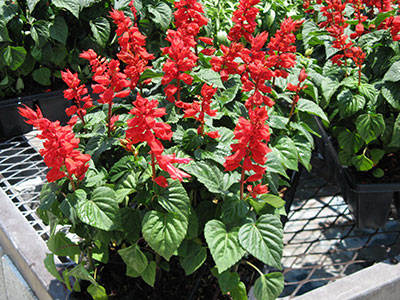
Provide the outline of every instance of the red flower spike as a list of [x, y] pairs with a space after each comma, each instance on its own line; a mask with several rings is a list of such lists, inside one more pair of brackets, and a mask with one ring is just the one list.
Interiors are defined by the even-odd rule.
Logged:
[[91, 157], [87, 154], [83, 154], [78, 150], [79, 144], [79, 139], [76, 138], [70, 126], [60, 126], [60, 121], [52, 122], [45, 118], [43, 116], [39, 108], [35, 111], [26, 106], [23, 108], [19, 108], [19, 113], [25, 118], [27, 123], [32, 125], [42, 132], [36, 136], [44, 140], [43, 144], [43, 148], [39, 151], [43, 158], [45, 163], [48, 167], [50, 169], [46, 176], [46, 177], [49, 182], [53, 182], [67, 176], [74, 186], [74, 176], [78, 181], [82, 181], [88, 168], [88, 163]]
[[163, 176], [159, 176], [155, 178], [154, 181], [156, 183], [160, 186], [163, 187], [167, 187], [168, 185], [168, 183], [165, 177]]

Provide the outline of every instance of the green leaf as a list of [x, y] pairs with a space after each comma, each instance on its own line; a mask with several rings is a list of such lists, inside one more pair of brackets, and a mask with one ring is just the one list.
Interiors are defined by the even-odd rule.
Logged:
[[362, 95], [366, 98], [368, 102], [373, 103], [375, 103], [377, 95], [378, 95], [377, 90], [373, 85], [365, 83], [363, 83], [359, 86], [359, 90]]
[[176, 180], [169, 178], [168, 181], [168, 187], [164, 188], [159, 188], [158, 196], [157, 199], [159, 204], [171, 214], [180, 216], [184, 219], [188, 218], [190, 211], [190, 200], [185, 190], [180, 182]]
[[254, 295], [257, 300], [276, 299], [280, 295], [283, 290], [284, 286], [284, 278], [282, 273], [277, 272], [273, 272], [259, 277], [256, 281], [254, 287]]
[[328, 103], [329, 105], [330, 100], [337, 90], [341, 85], [339, 82], [332, 80], [326, 77], [321, 83], [322, 93], [325, 99], [327, 105]]
[[364, 143], [359, 134], [351, 131], [347, 129], [345, 130], [340, 132], [337, 139], [338, 139], [339, 147], [349, 153], [357, 153], [361, 148], [364, 144]]
[[153, 287], [154, 287], [155, 280], [156, 276], [156, 263], [155, 261], [151, 261], [147, 266], [143, 273], [141, 275], [142, 279], [148, 284]]
[[267, 162], [266, 164], [268, 172], [276, 173], [281, 175], [289, 179], [289, 178], [286, 173], [285, 169], [280, 160], [280, 154], [275, 151], [276, 152], [272, 151], [267, 154]]
[[140, 212], [137, 210], [129, 207], [125, 207], [120, 209], [121, 217], [122, 228], [125, 234], [127, 240], [132, 243], [136, 243], [140, 235], [141, 227], [141, 223], [142, 221]]
[[27, 0], [27, 2], [28, 8], [30, 12], [34, 12], [32, 11], [34, 10], [36, 5], [41, 1], [39, 0]]
[[180, 216], [177, 216], [171, 213], [166, 213], [155, 211], [150, 211], [146, 213], [142, 222], [142, 231], [144, 239], [146, 240], [152, 249], [169, 261], [170, 258], [178, 248], [186, 235], [188, 224], [188, 220]]
[[51, 83], [50, 79], [51, 75], [51, 70], [45, 67], [43, 67], [33, 71], [32, 76], [34, 80], [40, 84], [45, 86], [49, 86]]
[[373, 176], [377, 178], [379, 178], [383, 177], [385, 173], [384, 172], [381, 168], [376, 168], [372, 173]]
[[286, 136], [282, 136], [277, 139], [275, 147], [271, 147], [271, 148], [274, 153], [285, 167], [292, 170], [298, 170], [298, 154], [296, 146], [292, 139]]
[[214, 97], [219, 102], [221, 106], [223, 106], [230, 102], [234, 100], [241, 84], [240, 77], [236, 76], [232, 76], [228, 81], [224, 82], [225, 90], [222, 90], [218, 89], [217, 92]]
[[14, 71], [18, 69], [24, 62], [27, 53], [25, 49], [22, 47], [7, 46], [0, 51], [0, 59], [2, 58], [5, 64], [5, 65], [9, 66], [12, 71]]
[[393, 126], [393, 131], [392, 135], [391, 140], [388, 146], [391, 147], [400, 148], [400, 114], [399, 114], [396, 119]]
[[308, 100], [301, 98], [300, 98], [297, 104], [297, 108], [298, 110], [303, 112], [307, 112], [313, 115], [319, 116], [319, 117], [327, 122], [329, 122], [328, 118], [327, 117], [321, 108], [315, 103], [309, 100]]
[[374, 165], [372, 160], [371, 160], [363, 154], [352, 157], [352, 161], [353, 165], [360, 171], [366, 171], [370, 170], [373, 166]]
[[223, 294], [226, 294], [232, 290], [239, 284], [240, 280], [239, 273], [235, 272], [224, 271], [218, 275], [218, 283]]
[[118, 203], [117, 204], [115, 191], [108, 187], [98, 187], [92, 192], [90, 200], [86, 198], [86, 193], [82, 190], [79, 189], [74, 192], [78, 200], [77, 207], [78, 218], [83, 222], [94, 227], [107, 231], [109, 231], [120, 227], [120, 219]]
[[64, 45], [66, 45], [66, 43], [68, 35], [68, 26], [63, 16], [58, 15], [55, 19], [52, 25], [51, 25], [49, 29], [50, 37], [55, 40], [63, 44]]
[[269, 119], [268, 123], [271, 128], [281, 129], [285, 130], [288, 122], [288, 118], [286, 117], [281, 116], [277, 115], [271, 115], [269, 118]]
[[213, 85], [214, 88], [219, 88], [224, 89], [224, 86], [219, 74], [210, 69], [201, 69], [201, 70], [195, 73], [193, 73], [193, 75], [202, 81], [210, 85]]
[[44, 264], [49, 273], [55, 277], [55, 278], [61, 282], [63, 282], [63, 280], [60, 275], [56, 267], [54, 260], [54, 254], [46, 254], [46, 258], [44, 260]]
[[148, 264], [148, 261], [145, 254], [141, 251], [139, 246], [137, 244], [133, 244], [132, 246], [118, 250], [118, 253], [126, 264], [128, 266], [134, 270], [136, 272], [140, 274], [145, 270]]
[[49, 241], [48, 239], [47, 245], [50, 251], [59, 256], [68, 256], [72, 258], [76, 255], [80, 255], [80, 250], [78, 245], [74, 243], [67, 237], [65, 233], [61, 232], [57, 232], [56, 234], [50, 236]]
[[171, 8], [165, 3], [161, 2], [154, 6], [152, 5], [148, 5], [147, 8], [149, 12], [149, 13], [153, 15], [152, 21], [160, 25], [162, 30], [166, 30], [169, 26], [172, 20], [173, 14]]
[[284, 206], [285, 205], [285, 201], [280, 197], [279, 196], [268, 193], [269, 194], [264, 194], [259, 196], [259, 200], [260, 199], [267, 204], [268, 204], [274, 207], [275, 208], [280, 208]]
[[382, 114], [368, 113], [370, 114], [363, 114], [359, 116], [356, 120], [356, 126], [357, 130], [364, 141], [368, 144], [372, 141], [376, 140], [384, 131], [385, 125], [384, 119]]
[[32, 38], [35, 42], [35, 43], [38, 48], [42, 48], [48, 41], [48, 39], [50, 35], [49, 29], [50, 25], [50, 21], [39, 20], [34, 23], [31, 27], [31, 34]]
[[107, 300], [108, 298], [108, 296], [104, 287], [100, 285], [96, 284], [91, 284], [87, 289], [88, 293], [92, 296], [94, 300]]
[[239, 241], [243, 248], [251, 254], [266, 264], [281, 269], [281, 264], [283, 245], [283, 229], [282, 224], [279, 218], [273, 215], [263, 215], [254, 223], [247, 223], [242, 226], [239, 231]]
[[400, 112], [400, 87], [398, 83], [389, 82], [385, 82], [383, 86], [381, 87], [381, 91], [382, 95], [387, 102], [395, 109]]
[[11, 42], [11, 40], [9, 36], [8, 31], [6, 24], [6, 22], [2, 20], [0, 20], [0, 42]]
[[221, 212], [221, 217], [225, 224], [226, 223], [233, 223], [245, 217], [246, 215], [249, 211], [249, 206], [246, 202], [241, 200], [238, 198], [228, 198], [223, 201]]
[[72, 276], [79, 280], [85, 280], [90, 282], [95, 285], [98, 285], [96, 281], [95, 280], [85, 268], [83, 265], [83, 263], [80, 263], [72, 269], [70, 270], [68, 270], [68, 276]]
[[52, 4], [57, 7], [63, 9], [65, 9], [72, 13], [78, 20], [81, 7], [80, 6], [80, 1], [72, 0], [52, 0]]
[[204, 234], [212, 256], [216, 264], [219, 273], [223, 272], [236, 263], [242, 258], [246, 251], [239, 245], [238, 236], [239, 228], [235, 227], [227, 231], [225, 224], [220, 221], [216, 220], [209, 220], [205, 226]]
[[110, 35], [110, 24], [108, 20], [104, 17], [98, 17], [94, 20], [89, 22], [91, 30], [93, 34], [93, 36], [98, 45], [102, 47], [104, 47], [107, 43], [109, 39]]
[[197, 243], [192, 240], [185, 239], [180, 246], [178, 250], [179, 259], [182, 267], [184, 270], [187, 276], [193, 273], [202, 266], [207, 257], [207, 249], [201, 245]]
[[381, 159], [382, 159], [385, 154], [385, 151], [381, 149], [375, 148], [374, 149], [370, 149], [369, 152], [372, 162], [373, 160], [374, 165], [377, 165]]
[[310, 164], [313, 146], [312, 145], [309, 141], [302, 133], [297, 133], [293, 138], [293, 140], [296, 146], [298, 154], [299, 154], [298, 159], [307, 170], [307, 171], [311, 171], [311, 164]]
[[233, 289], [230, 292], [230, 294], [233, 300], [248, 300], [247, 295], [246, 287], [244, 283], [240, 281], [238, 285]]
[[339, 112], [340, 116], [343, 118], [349, 117], [353, 115], [362, 109], [365, 105], [366, 101], [364, 97], [358, 94], [354, 95], [352, 93], [350, 90], [345, 89], [338, 95], [337, 100], [338, 98]]
[[44, 184], [40, 193], [40, 204], [39, 208], [42, 210], [47, 210], [51, 208], [53, 204], [57, 201], [57, 197], [56, 192], [59, 188], [55, 183], [46, 183], [45, 186]]
[[142, 82], [147, 79], [158, 78], [163, 76], [163, 72], [158, 71], [153, 69], [146, 69], [140, 76], [139, 82]]
[[217, 166], [206, 161], [197, 161], [189, 164], [181, 166], [181, 168], [190, 174], [196, 177], [199, 182], [203, 183], [206, 188], [212, 193], [225, 194], [231, 186], [239, 181], [240, 176], [237, 172], [223, 173]]
[[400, 61], [396, 61], [398, 62], [394, 62], [389, 69], [385, 74], [383, 79], [386, 81], [388, 81], [395, 82], [400, 81]]

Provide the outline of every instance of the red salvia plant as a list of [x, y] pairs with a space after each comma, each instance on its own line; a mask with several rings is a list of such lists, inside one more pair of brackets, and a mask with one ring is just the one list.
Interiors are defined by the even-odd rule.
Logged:
[[173, 134], [170, 125], [163, 122], [157, 122], [155, 118], [160, 118], [166, 114], [165, 108], [157, 108], [158, 104], [158, 100], [149, 100], [142, 97], [138, 93], [135, 101], [133, 102], [134, 108], [128, 113], [134, 116], [128, 120], [128, 125], [129, 129], [126, 132], [126, 143], [123, 145], [130, 151], [134, 152], [133, 145], [139, 143], [146, 142], [150, 148], [152, 172], [152, 177], [153, 181], [163, 187], [167, 186], [167, 182], [164, 176], [156, 176], [156, 163], [162, 169], [170, 174], [171, 178], [175, 180], [177, 179], [181, 181], [185, 178], [190, 178], [190, 175], [176, 168], [171, 164], [176, 163], [188, 163], [191, 159], [181, 159], [174, 156], [167, 155], [163, 155], [164, 147], [160, 141], [160, 140], [170, 140]]
[[39, 108], [35, 111], [26, 106], [23, 108], [19, 108], [20, 115], [27, 119], [26, 123], [33, 125], [36, 129], [42, 132], [36, 136], [44, 141], [43, 146], [39, 151], [46, 165], [50, 169], [46, 176], [47, 182], [54, 182], [62, 178], [67, 177], [71, 184], [73, 190], [76, 190], [76, 181], [82, 181], [89, 166], [90, 155], [81, 153], [78, 149], [80, 140], [76, 138], [71, 126], [61, 126], [59, 121], [52, 122], [46, 118], [44, 118]]
[[[80, 119], [83, 125], [85, 125], [84, 117], [86, 114], [86, 109], [92, 107], [93, 103], [91, 98], [88, 94], [87, 88], [82, 83], [82, 85], [77, 73], [73, 74], [70, 70], [66, 70], [65, 72], [61, 72], [61, 76], [64, 82], [68, 85], [68, 89], [64, 91], [64, 98], [68, 100], [74, 99], [75, 104], [66, 109], [66, 114], [71, 118], [68, 124], [72, 126], [76, 123], [78, 118]], [[71, 116], [75, 114], [76, 112], [76, 116]]]

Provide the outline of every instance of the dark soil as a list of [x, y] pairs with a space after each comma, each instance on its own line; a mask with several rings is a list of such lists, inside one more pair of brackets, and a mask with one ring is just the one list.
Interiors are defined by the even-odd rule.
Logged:
[[[145, 283], [141, 278], [133, 278], [125, 275], [126, 269], [125, 265], [118, 254], [114, 253], [110, 258], [109, 263], [100, 267], [98, 274], [99, 283], [106, 288], [110, 300], [126, 300], [130, 299], [141, 300], [222, 300], [232, 300], [230, 296], [221, 294], [216, 278], [211, 274], [210, 269], [214, 264], [211, 262], [206, 261], [201, 268], [191, 275], [186, 276], [183, 269], [179, 265], [179, 261], [177, 257], [172, 257], [169, 263], [170, 267], [170, 272], [157, 268], [156, 281], [154, 288]], [[241, 275], [241, 279], [248, 287], [250, 282], [254, 281], [254, 273], [252, 269], [246, 265], [241, 265], [239, 269]], [[93, 298], [86, 292], [87, 282], [81, 282], [81, 288], [82, 292], [72, 294], [72, 299], [77, 300], [90, 300]]]
[[371, 172], [357, 172], [355, 168], [350, 169], [357, 183], [364, 184], [388, 183], [400, 183], [400, 153], [390, 153], [382, 158], [377, 167], [381, 168], [385, 173], [383, 177], [379, 178], [374, 177]]

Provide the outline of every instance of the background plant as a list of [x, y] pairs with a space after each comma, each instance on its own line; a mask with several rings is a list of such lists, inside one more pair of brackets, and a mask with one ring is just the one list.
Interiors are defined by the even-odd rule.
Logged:
[[388, 2], [383, 6], [377, 2], [365, 3], [361, 1], [323, 1], [321, 6], [313, 6], [324, 13], [317, 18], [309, 18], [303, 28], [303, 43], [305, 50], [318, 60], [319, 67], [313, 65], [313, 70], [309, 72], [309, 77], [318, 89], [320, 106], [326, 111], [331, 121], [330, 127], [339, 149], [339, 158], [344, 165], [352, 166], [359, 171], [371, 171], [375, 177], [383, 177], [387, 162], [380, 163], [387, 155], [398, 151], [396, 122], [398, 115], [395, 97], [396, 92], [393, 82], [399, 81], [397, 77], [393, 76], [396, 69], [399, 56], [397, 37], [397, 25], [396, 7]]

